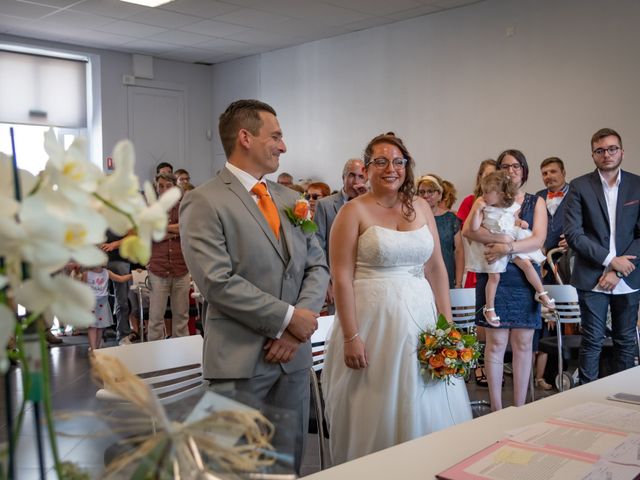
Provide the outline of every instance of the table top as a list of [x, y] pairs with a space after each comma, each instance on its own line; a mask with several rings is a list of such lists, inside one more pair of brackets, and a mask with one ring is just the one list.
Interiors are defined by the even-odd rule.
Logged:
[[534, 402], [521, 407], [510, 407], [417, 439], [387, 449], [317, 473], [304, 478], [311, 480], [349, 479], [386, 480], [395, 478], [405, 480], [434, 478], [436, 474], [484, 448], [506, 437], [506, 432], [516, 428], [542, 421], [569, 407], [588, 402], [598, 402], [615, 406], [640, 410], [640, 406], [606, 400], [607, 395], [622, 392], [640, 395], [640, 367], [636, 367]]

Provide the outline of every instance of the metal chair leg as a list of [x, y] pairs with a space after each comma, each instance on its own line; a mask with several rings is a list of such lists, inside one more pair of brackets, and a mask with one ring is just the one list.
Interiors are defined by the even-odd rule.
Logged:
[[323, 422], [324, 416], [321, 400], [321, 394], [316, 373], [311, 367], [309, 370], [312, 394], [313, 397], [316, 416], [318, 440], [318, 445], [320, 461], [320, 469], [323, 470], [327, 467], [326, 461], [325, 440], [325, 434]]

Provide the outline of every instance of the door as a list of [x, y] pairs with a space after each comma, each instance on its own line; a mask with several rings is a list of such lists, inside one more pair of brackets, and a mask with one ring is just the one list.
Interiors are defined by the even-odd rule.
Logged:
[[136, 155], [136, 173], [142, 181], [146, 179], [154, 180], [156, 165], [161, 162], [168, 162], [173, 165], [175, 169], [185, 166], [185, 114], [184, 110], [185, 94], [183, 90], [140, 86], [127, 86], [128, 100], [128, 136], [134, 144]]

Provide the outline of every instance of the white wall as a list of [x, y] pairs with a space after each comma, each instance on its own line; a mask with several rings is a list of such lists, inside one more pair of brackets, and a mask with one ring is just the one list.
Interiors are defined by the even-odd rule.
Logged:
[[[621, 132], [626, 152], [625, 169], [640, 171], [639, 107], [638, 82], [640, 71], [638, 58], [640, 3], [634, 0], [606, 2], [599, 0], [489, 0], [470, 6], [277, 51], [215, 66], [213, 78], [214, 117], [218, 115], [231, 99], [257, 97], [271, 104], [277, 111], [289, 150], [281, 159], [281, 168], [298, 178], [312, 176], [338, 187], [341, 168], [347, 158], [360, 155], [369, 138], [390, 129], [403, 138], [417, 162], [417, 173], [435, 172], [456, 183], [461, 197], [471, 191], [477, 165], [483, 158], [496, 157], [504, 148], [519, 148], [525, 153], [533, 170], [528, 190], [534, 191], [542, 187], [537, 168], [543, 158], [554, 155], [565, 160], [570, 178], [593, 169], [589, 146], [590, 135], [605, 125]], [[254, 81], [244, 78], [233, 81], [235, 71], [248, 74], [255, 70]], [[216, 153], [222, 152], [217, 140]]]
[[[216, 138], [217, 122], [213, 122], [211, 113], [212, 97], [211, 83], [212, 79], [212, 67], [158, 59], [154, 59], [154, 82], [177, 84], [184, 87], [186, 94], [186, 139], [185, 165], [174, 164], [174, 168], [184, 167], [190, 172], [193, 183], [200, 184], [214, 174], [212, 142], [206, 138], [206, 131], [211, 128]], [[122, 82], [122, 75], [133, 73], [131, 55], [126, 53], [88, 48], [76, 45], [64, 44], [4, 35], [0, 35], [0, 40], [47, 47], [99, 55], [101, 67], [102, 121], [103, 157], [110, 155], [117, 141], [126, 138], [128, 130], [127, 87]], [[147, 164], [138, 164], [136, 170], [142, 180], [151, 179], [155, 172], [155, 165]]]

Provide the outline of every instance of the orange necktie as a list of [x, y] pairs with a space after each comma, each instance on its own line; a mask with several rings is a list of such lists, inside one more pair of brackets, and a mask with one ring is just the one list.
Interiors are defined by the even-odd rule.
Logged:
[[258, 197], [257, 205], [274, 233], [277, 239], [279, 239], [280, 224], [280, 220], [276, 206], [268, 192], [265, 184], [259, 181], [250, 191]]

